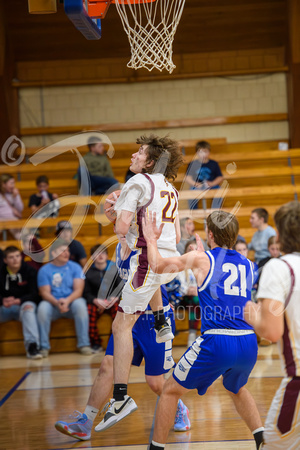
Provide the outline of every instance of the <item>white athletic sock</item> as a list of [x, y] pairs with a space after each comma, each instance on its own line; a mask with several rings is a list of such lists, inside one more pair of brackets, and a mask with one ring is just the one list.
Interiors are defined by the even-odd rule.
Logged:
[[95, 419], [99, 411], [100, 410], [96, 408], [89, 405], [87, 405], [84, 412], [90, 421], [91, 419], [92, 423]]
[[165, 444], [158, 443], [153, 440], [152, 439], [152, 444], [157, 447], [160, 448], [164, 449], [165, 448]]
[[259, 427], [261, 428], [258, 428], [253, 431], [252, 432], [253, 435], [259, 432], [264, 431], [264, 427]]

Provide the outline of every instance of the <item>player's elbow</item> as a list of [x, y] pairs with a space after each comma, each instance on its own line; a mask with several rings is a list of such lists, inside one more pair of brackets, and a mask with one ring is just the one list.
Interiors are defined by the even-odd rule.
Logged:
[[163, 273], [162, 265], [157, 262], [150, 262], [150, 266], [152, 271], [155, 273], [159, 274]]
[[129, 227], [125, 222], [117, 220], [115, 227], [115, 233], [118, 235], [126, 236], [127, 233], [129, 229]]
[[280, 330], [273, 329], [270, 329], [263, 331], [260, 335], [261, 338], [264, 338], [274, 343], [276, 343], [282, 336], [282, 332], [281, 334]]
[[270, 322], [264, 324], [259, 331], [259, 335], [264, 338], [274, 343], [280, 340], [280, 339], [283, 335], [284, 331], [284, 326], [283, 321], [277, 321], [277, 323], [276, 324], [268, 323]]

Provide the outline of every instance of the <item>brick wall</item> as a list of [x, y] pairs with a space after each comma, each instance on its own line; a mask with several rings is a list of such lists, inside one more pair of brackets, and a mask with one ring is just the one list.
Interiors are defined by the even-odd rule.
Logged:
[[[165, 81], [152, 81], [148, 82], [74, 86], [34, 88], [20, 88], [20, 107], [21, 127], [76, 125], [88, 125], [108, 123], [182, 119], [222, 116], [232, 116], [287, 112], [286, 74], [282, 73], [240, 76], [200, 78]], [[169, 130], [173, 137], [185, 139], [190, 138], [226, 137], [229, 142], [237, 142], [288, 138], [288, 122], [277, 122], [195, 127]], [[27, 146], [39, 146], [56, 142], [66, 136], [54, 135], [45, 137], [28, 137], [23, 139]], [[109, 132], [111, 142], [133, 142], [139, 133], [135, 131]], [[159, 134], [168, 132], [168, 130], [155, 130]]]

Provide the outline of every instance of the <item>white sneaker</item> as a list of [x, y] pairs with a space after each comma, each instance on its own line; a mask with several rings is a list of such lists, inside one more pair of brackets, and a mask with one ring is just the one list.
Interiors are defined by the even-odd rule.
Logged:
[[40, 350], [40, 354], [41, 354], [43, 358], [47, 358], [49, 355], [49, 350], [47, 349], [42, 349]]
[[103, 420], [95, 427], [95, 431], [100, 432], [98, 431], [103, 431], [111, 427], [124, 418], [135, 411], [137, 409], [137, 405], [133, 399], [126, 394], [124, 400], [120, 401], [116, 401], [115, 399], [111, 399], [111, 401], [105, 406], [103, 410], [105, 413]]
[[159, 343], [167, 342], [168, 341], [174, 339], [174, 335], [172, 331], [171, 327], [167, 322], [163, 325], [162, 325], [160, 329], [158, 330], [155, 329], [156, 335], [156, 342]]
[[83, 355], [92, 355], [93, 353], [92, 348], [89, 346], [84, 346], [79, 348], [79, 353]]

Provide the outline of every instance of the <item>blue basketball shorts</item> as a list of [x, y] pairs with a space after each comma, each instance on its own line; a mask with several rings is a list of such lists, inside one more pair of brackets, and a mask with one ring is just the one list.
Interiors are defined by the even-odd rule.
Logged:
[[199, 336], [190, 348], [186, 351], [177, 364], [173, 373], [173, 377], [179, 384], [187, 389], [197, 389], [199, 395], [205, 394], [208, 388], [219, 376], [223, 375], [223, 385], [229, 391], [236, 394], [247, 382], [250, 374], [256, 362], [258, 348], [256, 334], [252, 334], [235, 336], [231, 335], [220, 335], [210, 334]]
[[[151, 310], [146, 310], [146, 312], [139, 317], [132, 330], [134, 351], [132, 365], [136, 366], [140, 366], [144, 357], [145, 363], [145, 374], [151, 376], [157, 376], [168, 372], [175, 364], [172, 355], [172, 341], [168, 341], [164, 343], [156, 343], [156, 334], [154, 328], [154, 317]], [[166, 319], [171, 325], [174, 334], [175, 328], [175, 322], [173, 310], [169, 306], [169, 310], [165, 312]], [[113, 340], [113, 336], [111, 334], [105, 354], [113, 356], [114, 347]]]

